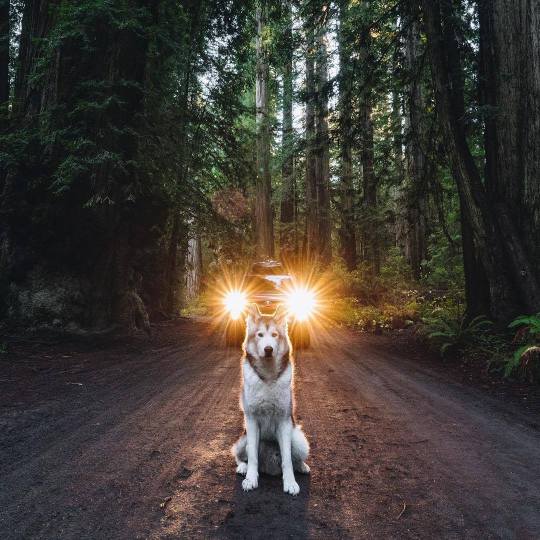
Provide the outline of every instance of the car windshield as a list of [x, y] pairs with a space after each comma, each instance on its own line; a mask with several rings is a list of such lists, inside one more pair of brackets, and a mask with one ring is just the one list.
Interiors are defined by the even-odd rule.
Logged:
[[254, 263], [252, 267], [251, 273], [255, 275], [282, 275], [286, 274], [286, 273], [282, 265], [276, 262], [261, 262], [257, 263]]

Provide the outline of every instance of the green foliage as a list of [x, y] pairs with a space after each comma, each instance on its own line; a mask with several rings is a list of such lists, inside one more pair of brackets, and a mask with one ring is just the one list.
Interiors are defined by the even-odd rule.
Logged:
[[6, 354], [8, 351], [8, 344], [5, 342], [0, 342], [0, 354]]
[[20, 42], [36, 45], [36, 51], [20, 55], [29, 58], [28, 80], [21, 80], [20, 96], [14, 96], [14, 113], [9, 129], [0, 131], [0, 183], [8, 170], [10, 180], [0, 229], [10, 229], [10, 244], [18, 253], [10, 255], [8, 269], [1, 268], [0, 289], [4, 291], [13, 275], [22, 283], [36, 264], [100, 285], [87, 288], [109, 317], [108, 300], [120, 298], [130, 273], [140, 274], [144, 300], [158, 313], [170, 311], [170, 298], [180, 296], [166, 291], [170, 288], [181, 289], [184, 233], [172, 242], [173, 223], [179, 221], [181, 230], [194, 221], [213, 240], [217, 251], [233, 251], [221, 248], [222, 243], [234, 244], [234, 251], [240, 254], [249, 240], [249, 220], [245, 217], [232, 223], [217, 212], [212, 203], [214, 192], [230, 185], [244, 191], [252, 177], [252, 106], [245, 99], [253, 87], [251, 2], [180, 2], [165, 0], [150, 4], [137, 0], [93, 0], [78, 3], [58, 2], [38, 15], [44, 19], [23, 25], [23, 30], [39, 26], [40, 40], [28, 36]]
[[202, 317], [215, 315], [213, 301], [212, 297], [208, 289], [188, 302], [181, 310], [180, 314], [185, 317]]
[[366, 331], [374, 331], [399, 329], [411, 326], [418, 317], [418, 305], [414, 301], [398, 306], [390, 304], [384, 304], [379, 306], [369, 305], [367, 306], [359, 304], [354, 298], [337, 299], [333, 302], [331, 311], [333, 320], [339, 323]]
[[327, 279], [333, 284], [333, 288], [338, 294], [333, 295], [333, 299], [328, 308], [330, 317], [336, 322], [368, 331], [397, 329], [409, 326], [419, 319], [421, 306], [419, 300], [419, 294], [410, 278], [410, 272], [401, 255], [396, 251], [392, 251], [381, 268], [380, 276], [374, 275], [367, 266], [361, 265], [354, 271], [347, 271], [344, 264], [340, 260], [334, 263]]
[[440, 290], [451, 291], [458, 293], [463, 290], [464, 284], [463, 262], [461, 253], [456, 247], [460, 241], [460, 237], [456, 235], [452, 237], [453, 244], [449, 244], [448, 240], [440, 235], [433, 235], [430, 243], [428, 247], [428, 258], [423, 262], [422, 269], [422, 283], [429, 287]]
[[523, 315], [518, 317], [507, 326], [512, 330], [517, 331], [514, 338], [514, 344], [520, 344], [510, 357], [506, 357], [503, 368], [506, 377], [516, 374], [522, 378], [531, 380], [539, 378], [540, 372], [540, 350], [538, 346], [540, 342], [540, 312], [532, 315]]
[[540, 312], [532, 315], [523, 315], [518, 317], [508, 325], [510, 329], [520, 329], [522, 334], [524, 334], [530, 338], [537, 340], [540, 336]]
[[439, 348], [440, 354], [443, 356], [450, 352], [455, 353], [463, 353], [468, 349], [479, 347], [485, 347], [489, 329], [493, 328], [493, 323], [483, 316], [479, 316], [469, 320], [463, 316], [460, 318], [448, 318], [446, 313], [440, 311], [436, 311], [428, 318], [423, 319], [424, 326], [424, 330], [429, 340], [435, 343]]

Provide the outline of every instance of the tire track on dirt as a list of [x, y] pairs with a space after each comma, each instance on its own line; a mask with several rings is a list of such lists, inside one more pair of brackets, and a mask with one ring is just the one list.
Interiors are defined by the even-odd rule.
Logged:
[[[73, 423], [71, 410], [63, 416], [63, 430], [54, 429], [54, 434], [35, 456], [19, 463], [11, 473], [2, 477], [3, 488], [6, 498], [0, 497], [2, 518], [11, 519], [18, 514], [25, 517], [20, 522], [18, 530], [12, 531], [13, 537], [45, 537], [58, 526], [59, 519], [66, 537], [71, 535], [70, 523], [76, 529], [86, 522], [83, 534], [93, 537], [98, 531], [117, 527], [121, 516], [128, 516], [139, 507], [143, 508], [153, 498], [152, 508], [158, 508], [161, 495], [155, 492], [155, 486], [140, 485], [154, 474], [156, 466], [153, 462], [169, 463], [166, 458], [154, 459], [163, 453], [163, 438], [170, 444], [169, 455], [177, 443], [178, 433], [187, 426], [194, 406], [200, 406], [213, 390], [199, 383], [204, 380], [202, 373], [209, 370], [208, 363], [201, 360], [209, 356], [201, 354], [209, 345], [203, 343], [188, 357], [180, 355], [181, 362], [176, 366], [169, 366], [166, 376], [161, 376], [159, 372], [168, 356], [178, 356], [179, 350], [172, 351], [161, 359], [150, 354], [122, 383], [109, 385], [104, 391], [111, 391], [112, 400], [103, 395], [105, 406], [92, 411], [92, 398], [89, 410], [77, 412]], [[24, 494], [15, 506], [10, 498], [10, 486]], [[62, 509], [48, 514], [47, 507]], [[136, 493], [128, 494], [135, 483]], [[109, 520], [111, 506], [116, 508]], [[220, 362], [214, 355], [213, 362]], [[154, 369], [147, 369], [154, 362]], [[133, 537], [130, 533], [122, 537]]]
[[[533, 487], [540, 484], [537, 456], [540, 435], [512, 408], [495, 403], [478, 392], [467, 390], [398, 356], [386, 353], [341, 330], [318, 346], [297, 355], [296, 368], [297, 419], [302, 424], [311, 443], [311, 477], [297, 476], [302, 492], [294, 498], [282, 493], [281, 478], [261, 477], [258, 490], [244, 494], [229, 449], [243, 427], [238, 402], [240, 352], [223, 349], [205, 324], [186, 324], [180, 333], [176, 328], [165, 347], [100, 351], [75, 357], [77, 363], [53, 362], [45, 372], [32, 374], [28, 388], [14, 404], [0, 395], [0, 418], [11, 430], [0, 444], [0, 528], [2, 539], [51, 538], [294, 538], [532, 538], [540, 536], [538, 492]], [[76, 393], [74, 388], [65, 389], [66, 380], [84, 373], [89, 391]]]
[[[478, 393], [471, 393], [449, 383], [443, 385], [435, 376], [424, 373], [420, 376], [415, 369], [410, 373], [406, 362], [365, 349], [359, 354], [351, 353], [360, 340], [355, 339], [349, 348], [334, 358], [335, 371], [340, 377], [340, 386], [346, 393], [350, 387], [352, 397], [361, 395], [384, 412], [388, 424], [396, 427], [391, 436], [380, 441], [379, 452], [392, 455], [392, 446], [402, 449], [401, 462], [411, 470], [424, 471], [417, 487], [411, 494], [413, 499], [424, 491], [430, 497], [420, 499], [422, 511], [429, 510], [428, 522], [439, 522], [440, 529], [432, 532], [445, 536], [455, 533], [467, 538], [490, 537], [512, 538], [517, 530], [526, 537], [533, 537], [540, 532], [540, 497], [537, 490], [540, 480], [538, 461], [533, 463], [531, 458], [540, 442], [539, 433], [523, 427], [527, 424], [513, 426], [491, 406], [491, 400]], [[413, 519], [416, 503], [404, 517]], [[416, 446], [406, 441], [420, 441]], [[418, 531], [426, 532], [424, 524]]]

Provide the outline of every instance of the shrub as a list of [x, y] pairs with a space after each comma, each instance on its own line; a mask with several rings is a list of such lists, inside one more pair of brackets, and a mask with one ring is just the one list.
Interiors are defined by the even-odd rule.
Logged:
[[415, 300], [405, 303], [400, 306], [389, 304], [384, 304], [380, 306], [370, 305], [363, 305], [356, 299], [348, 297], [335, 300], [330, 307], [332, 315], [332, 319], [336, 322], [364, 330], [374, 330], [397, 329], [405, 327], [410, 325], [419, 318], [419, 307]]
[[409, 268], [403, 257], [396, 251], [390, 253], [382, 267], [380, 276], [374, 276], [367, 265], [360, 264], [354, 271], [348, 271], [342, 261], [334, 262], [329, 277], [334, 286], [336, 294], [329, 305], [331, 318], [339, 323], [356, 327], [363, 330], [399, 329], [408, 326], [419, 319], [421, 306], [418, 299], [419, 295], [411, 279]]
[[464, 353], [468, 348], [480, 347], [485, 347], [488, 336], [488, 331], [494, 324], [483, 316], [479, 316], [469, 321], [464, 315], [458, 318], [448, 318], [444, 312], [442, 314], [435, 311], [432, 316], [423, 320], [425, 327], [425, 331], [429, 340], [437, 344], [441, 354], [443, 356], [449, 352], [458, 353]]
[[507, 358], [504, 367], [504, 373], [507, 377], [515, 373], [521, 378], [531, 381], [540, 379], [540, 348], [538, 345], [540, 341], [540, 313], [530, 315], [523, 315], [518, 317], [510, 323], [509, 328], [516, 331], [514, 338], [514, 343], [519, 346], [514, 352], [512, 356]]
[[181, 315], [186, 317], [195, 316], [207, 316], [212, 314], [213, 303], [210, 292], [207, 289], [187, 303], [181, 310], [180, 313]]

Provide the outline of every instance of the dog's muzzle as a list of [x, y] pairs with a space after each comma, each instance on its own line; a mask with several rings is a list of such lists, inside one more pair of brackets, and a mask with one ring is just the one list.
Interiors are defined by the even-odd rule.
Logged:
[[267, 358], [268, 358], [272, 357], [273, 351], [273, 347], [269, 346], [268, 346], [264, 348], [265, 356]]

